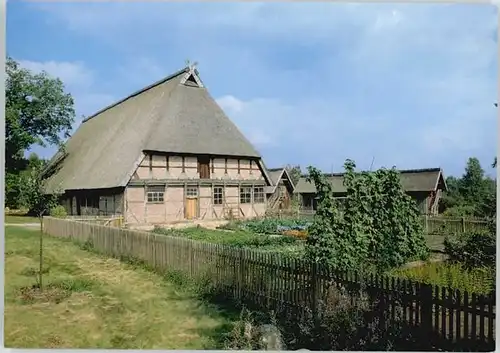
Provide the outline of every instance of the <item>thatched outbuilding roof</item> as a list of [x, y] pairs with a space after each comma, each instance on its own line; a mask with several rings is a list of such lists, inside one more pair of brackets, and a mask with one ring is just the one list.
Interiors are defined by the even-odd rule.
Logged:
[[[422, 192], [435, 191], [440, 183], [443, 185], [443, 189], [446, 190], [446, 185], [441, 168], [429, 168], [425, 169], [399, 170], [402, 186], [406, 192]], [[346, 189], [343, 184], [343, 173], [335, 173], [331, 174], [325, 174], [332, 185], [334, 193], [345, 193]], [[314, 184], [307, 181], [305, 177], [301, 177], [295, 188], [295, 193], [303, 194], [310, 193], [316, 193], [316, 189]]]
[[279, 182], [282, 178], [284, 175], [288, 179], [292, 192], [295, 188], [295, 186], [286, 168], [271, 168], [267, 170], [272, 183], [272, 185], [267, 187], [266, 192], [269, 193], [274, 193], [279, 183]]

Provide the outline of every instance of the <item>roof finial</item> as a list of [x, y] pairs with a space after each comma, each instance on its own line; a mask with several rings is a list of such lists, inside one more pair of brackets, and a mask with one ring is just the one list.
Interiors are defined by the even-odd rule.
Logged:
[[194, 71], [195, 70], [198, 63], [195, 61], [196, 62], [192, 62], [188, 59], [186, 59], [185, 62], [187, 67], [192, 71]]

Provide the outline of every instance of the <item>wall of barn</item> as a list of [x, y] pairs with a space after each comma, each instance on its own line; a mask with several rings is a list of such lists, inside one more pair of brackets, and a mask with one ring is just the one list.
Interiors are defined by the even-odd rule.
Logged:
[[115, 188], [111, 189], [78, 190], [68, 191], [61, 197], [60, 203], [65, 209], [68, 215], [95, 216], [107, 216], [122, 215], [124, 208], [124, 199], [123, 188]]
[[[145, 185], [129, 185], [125, 190], [125, 222], [129, 224], [163, 224], [186, 220], [185, 209], [185, 190], [183, 185], [177, 185], [155, 186], [156, 190], [164, 190], [163, 202], [148, 202], [147, 195], [147, 190], [154, 190]], [[229, 213], [236, 213], [237, 218], [251, 218], [265, 215], [266, 209], [266, 199], [261, 203], [254, 203], [252, 198], [252, 203], [240, 203], [239, 186], [225, 186], [223, 189], [223, 204], [214, 204], [213, 191], [212, 186], [199, 186], [191, 185], [198, 189], [197, 204], [197, 213], [194, 219], [201, 220], [221, 220], [226, 218]]]
[[[178, 156], [154, 154], [146, 154], [144, 158], [139, 165], [132, 179], [138, 180], [199, 179], [200, 174], [197, 156]], [[220, 158], [210, 158], [209, 163], [210, 175], [209, 179], [244, 180], [264, 180], [264, 177], [256, 161], [248, 159]]]

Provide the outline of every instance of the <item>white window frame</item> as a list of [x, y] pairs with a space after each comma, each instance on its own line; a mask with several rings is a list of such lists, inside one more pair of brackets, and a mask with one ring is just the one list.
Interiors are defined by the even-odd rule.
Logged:
[[241, 186], [239, 192], [240, 204], [251, 204], [252, 202], [252, 187], [250, 186]]
[[[224, 201], [224, 187], [222, 186], [214, 186], [212, 199], [213, 205], [223, 205]], [[216, 202], [216, 200], [219, 201], [221, 202]]]
[[186, 189], [186, 197], [189, 198], [194, 198], [198, 197], [199, 191], [199, 190], [197, 186], [187, 186]]
[[154, 185], [156, 186], [147, 186], [146, 191], [146, 202], [152, 204], [157, 204], [164, 203], [165, 199], [165, 186], [158, 186]]
[[[253, 189], [253, 199], [254, 203], [259, 204], [265, 203], [265, 199], [266, 199], [265, 195], [265, 191], [263, 186], [255, 186]], [[261, 195], [261, 198], [256, 199], [256, 195]]]

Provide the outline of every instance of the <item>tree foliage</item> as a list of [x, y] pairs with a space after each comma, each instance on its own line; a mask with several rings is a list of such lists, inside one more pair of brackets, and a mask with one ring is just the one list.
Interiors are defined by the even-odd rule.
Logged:
[[295, 186], [297, 184], [302, 175], [302, 173], [301, 166], [299, 165], [294, 166], [290, 165], [287, 165], [285, 168], [289, 174], [291, 179]]
[[496, 180], [487, 177], [477, 158], [469, 158], [463, 176], [459, 178], [451, 176], [446, 179], [448, 190], [440, 203], [440, 211], [449, 216], [463, 217], [467, 216], [482, 217], [496, 217]]
[[33, 162], [28, 160], [24, 157], [24, 152], [34, 145], [39, 145], [45, 147], [51, 145], [61, 146], [64, 139], [68, 137], [75, 117], [74, 104], [72, 96], [64, 91], [64, 84], [57, 78], [52, 78], [45, 72], [35, 74], [26, 69], [20, 67], [16, 61], [8, 56], [6, 66], [6, 100], [5, 113], [6, 121], [5, 152], [6, 159], [5, 163], [6, 177], [6, 205], [10, 207], [17, 207], [22, 179], [21, 172], [29, 169], [29, 164]]
[[332, 186], [321, 172], [310, 166], [308, 179], [316, 185], [318, 200], [317, 211], [307, 239], [306, 255], [310, 260], [328, 264], [339, 270], [363, 270], [363, 268], [374, 266], [379, 269], [387, 269], [401, 265], [413, 258], [424, 258], [429, 254], [423, 235], [423, 231], [416, 204], [404, 191], [400, 182], [399, 173], [394, 169], [383, 169], [373, 172], [355, 172], [355, 162], [347, 160], [344, 165], [345, 170], [344, 179], [347, 195], [342, 201], [334, 199]]
[[44, 215], [48, 215], [50, 210], [59, 204], [59, 194], [46, 194], [44, 190], [44, 181], [41, 174], [43, 167], [43, 165], [32, 168], [29, 172], [23, 173], [21, 177], [20, 198], [20, 202], [27, 207], [32, 215], [39, 217], [43, 217]]

